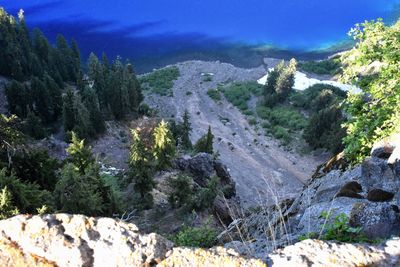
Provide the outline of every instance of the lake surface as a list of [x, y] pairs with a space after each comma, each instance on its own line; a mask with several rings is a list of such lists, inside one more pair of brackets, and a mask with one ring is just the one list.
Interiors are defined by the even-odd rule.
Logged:
[[66, 1], [0, 0], [0, 5], [14, 15], [20, 8], [24, 9], [27, 23], [31, 27], [40, 27], [52, 41], [58, 32], [69, 38], [73, 37], [78, 41], [84, 57], [91, 51], [100, 54], [103, 50], [111, 57], [118, 55], [133, 59], [140, 71], [144, 71], [160, 65], [190, 58], [209, 59], [218, 59], [242, 65], [251, 64], [259, 64], [260, 57], [266, 55], [288, 57], [294, 55], [312, 58], [327, 55], [320, 51], [329, 52], [339, 49], [348, 44], [347, 32], [356, 23], [378, 18], [382, 18], [389, 23], [397, 19], [400, 12], [400, 0], [235, 0], [112, 0], [70, 0]]

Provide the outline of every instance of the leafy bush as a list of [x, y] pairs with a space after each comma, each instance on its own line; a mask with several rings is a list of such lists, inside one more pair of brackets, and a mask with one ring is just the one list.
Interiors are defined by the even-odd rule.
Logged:
[[207, 91], [207, 95], [215, 101], [220, 101], [221, 99], [221, 95], [219, 90], [217, 89], [210, 89]]
[[276, 126], [272, 126], [269, 131], [275, 138], [280, 139], [282, 140], [285, 145], [289, 144], [292, 138], [291, 137], [291, 136], [286, 129], [278, 125], [274, 125]]
[[211, 207], [212, 206], [215, 199], [218, 194], [218, 188], [219, 179], [217, 176], [213, 176], [208, 182], [207, 186], [205, 188], [201, 188], [198, 192], [196, 192], [194, 204], [195, 209], [198, 210], [203, 210]]
[[390, 27], [384, 25], [385, 24], [380, 20], [363, 23], [357, 26], [349, 32], [358, 42], [355, 48], [343, 54], [341, 60], [344, 67], [342, 82], [354, 82], [362, 88], [362, 94], [350, 94], [346, 100], [345, 107], [345, 111], [349, 115], [349, 119], [345, 124], [347, 131], [347, 135], [344, 139], [345, 150], [345, 154], [348, 159], [354, 163], [362, 161], [369, 153], [371, 148], [376, 141], [391, 135], [391, 134], [400, 132], [400, 67], [399, 69], [400, 62], [399, 51], [400, 41], [399, 37], [400, 31], [400, 20]]
[[296, 91], [292, 93], [290, 97], [290, 101], [292, 102], [294, 107], [300, 107], [308, 110], [313, 108], [313, 101], [320, 95], [322, 91], [327, 90], [331, 91], [331, 92], [335, 98], [339, 100], [343, 100], [346, 96], [346, 92], [345, 92], [339, 88], [331, 85], [325, 84], [316, 84], [309, 87], [303, 91]]
[[[326, 231], [322, 238], [322, 239], [327, 240], [336, 240], [342, 242], [363, 242], [368, 240], [362, 232], [362, 227], [351, 227], [349, 224], [349, 219], [346, 214], [342, 213], [335, 217], [333, 223], [329, 224], [325, 226]], [[321, 215], [323, 218], [328, 219], [329, 213], [324, 211]]]
[[216, 230], [212, 229], [207, 225], [200, 227], [185, 227], [173, 237], [173, 240], [176, 245], [179, 246], [196, 247], [209, 248], [215, 245], [216, 243], [217, 234]]
[[145, 90], [147, 89], [152, 91], [152, 92], [163, 96], [172, 95], [173, 81], [179, 78], [180, 74], [178, 67], [169, 67], [158, 70], [154, 71], [151, 73], [146, 75], [139, 78], [139, 80]]
[[313, 61], [299, 62], [298, 64], [298, 68], [303, 71], [322, 75], [326, 74], [331, 75], [339, 74], [341, 65], [339, 58], [331, 58], [333, 59], [329, 59], [320, 61]]
[[206, 74], [204, 74], [203, 77], [203, 82], [211, 82], [213, 78], [213, 75], [208, 73]]
[[253, 82], [238, 82], [223, 88], [223, 90], [224, 94], [228, 101], [232, 103], [233, 105], [237, 107], [242, 111], [244, 111], [248, 109], [247, 101], [250, 100], [251, 96], [254, 95], [258, 96], [262, 94], [262, 88], [264, 87], [256, 82], [252, 81]]
[[171, 205], [173, 208], [177, 208], [186, 205], [190, 204], [188, 205], [192, 206], [192, 198], [193, 194], [192, 181], [191, 177], [181, 174], [176, 177], [168, 180], [168, 183], [172, 190], [168, 196], [168, 200]]

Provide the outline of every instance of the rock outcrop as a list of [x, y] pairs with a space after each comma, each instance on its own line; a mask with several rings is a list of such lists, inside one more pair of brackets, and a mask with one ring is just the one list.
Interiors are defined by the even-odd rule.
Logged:
[[7, 266], [79, 266], [138, 266], [155, 264], [160, 262], [164, 259], [167, 252], [173, 247], [173, 243], [159, 235], [155, 234], [144, 235], [139, 233], [138, 229], [135, 225], [126, 223], [109, 218], [93, 218], [80, 215], [56, 214], [39, 216], [20, 215], [0, 222], [0, 266]]
[[141, 234], [135, 225], [108, 218], [94, 218], [81, 215], [55, 214], [39, 216], [20, 215], [0, 222], [0, 266], [8, 267], [21, 266], [57, 266], [64, 267], [69, 266], [73, 267], [84, 266], [114, 267], [137, 266], [185, 266], [266, 266], [261, 260], [249, 259], [239, 256], [237, 252], [220, 247], [208, 250], [184, 248], [173, 248], [173, 243], [157, 234]]
[[[304, 187], [300, 196], [290, 202], [278, 203], [272, 207], [260, 207], [259, 211], [254, 212], [247, 216], [235, 219], [225, 232], [220, 235], [219, 239], [225, 243], [227, 248], [235, 248], [242, 254], [266, 260], [266, 255], [275, 249], [291, 245], [303, 237], [311, 234], [320, 237], [324, 235], [329, 225], [332, 225], [338, 216], [344, 214], [349, 220], [349, 226], [361, 228], [366, 237], [372, 240], [380, 240], [400, 235], [400, 174], [396, 170], [396, 166], [400, 160], [400, 155], [396, 154], [400, 146], [400, 139], [392, 138], [376, 144], [371, 152], [371, 156], [365, 159], [362, 164], [346, 170], [339, 168], [334, 169], [323, 175], [317, 175]], [[400, 255], [400, 248], [396, 253]]]

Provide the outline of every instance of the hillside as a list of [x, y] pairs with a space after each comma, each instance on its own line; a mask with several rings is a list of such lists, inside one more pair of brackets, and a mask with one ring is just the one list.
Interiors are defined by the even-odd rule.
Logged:
[[[227, 165], [232, 176], [236, 183], [237, 193], [244, 208], [273, 204], [277, 201], [296, 196], [317, 166], [323, 162], [324, 157], [308, 155], [300, 155], [294, 151], [288, 151], [272, 138], [261, 134], [260, 130], [256, 131], [243, 114], [223, 97], [220, 101], [215, 101], [207, 95], [207, 90], [216, 88], [221, 84], [228, 84], [247, 81], [255, 81], [264, 75], [266, 71], [263, 67], [252, 69], [242, 69], [229, 64], [217, 62], [190, 61], [175, 65], [179, 68], [180, 76], [174, 81], [172, 97], [166, 96], [161, 97], [157, 94], [147, 94], [145, 100], [150, 106], [160, 111], [161, 116], [168, 118], [181, 118], [186, 109], [190, 114], [193, 130], [191, 137], [193, 142], [199, 139], [205, 132], [210, 124], [216, 139], [214, 146], [222, 161]], [[204, 81], [204, 73], [212, 73], [212, 81]]]

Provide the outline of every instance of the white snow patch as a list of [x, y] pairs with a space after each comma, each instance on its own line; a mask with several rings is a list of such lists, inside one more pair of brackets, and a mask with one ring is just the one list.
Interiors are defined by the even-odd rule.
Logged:
[[[334, 81], [328, 80], [320, 80], [313, 78], [308, 78], [306, 74], [301, 72], [297, 71], [295, 75], [295, 83], [293, 88], [297, 90], [304, 90], [313, 85], [318, 84], [327, 84], [338, 87], [339, 88], [344, 91], [349, 91], [353, 93], [360, 93], [361, 89], [357, 87], [352, 85], [344, 84]], [[257, 82], [260, 84], [264, 85], [267, 81], [268, 73], [267, 74], [260, 78]], [[269, 71], [270, 71], [274, 69], [269, 69]]]

